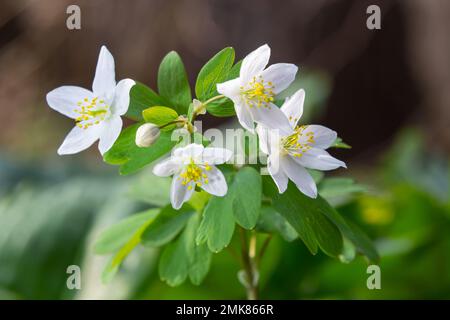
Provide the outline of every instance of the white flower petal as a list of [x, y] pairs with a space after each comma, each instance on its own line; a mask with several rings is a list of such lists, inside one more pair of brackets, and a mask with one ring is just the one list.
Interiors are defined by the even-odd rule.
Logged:
[[209, 171], [205, 171], [206, 174], [208, 179], [208, 183], [203, 183], [201, 186], [202, 189], [211, 194], [217, 196], [224, 196], [227, 192], [227, 184], [224, 176], [220, 170], [213, 166], [212, 166], [210, 170]]
[[114, 91], [116, 86], [115, 75], [115, 67], [114, 58], [105, 46], [102, 46], [100, 52], [96, 68], [96, 70], [93, 82], [93, 90], [94, 94], [101, 97], [105, 99], [110, 103], [111, 103], [114, 97]]
[[178, 210], [182, 205], [185, 201], [189, 200], [193, 193], [195, 188], [195, 184], [192, 182], [186, 185], [181, 184], [182, 179], [180, 177], [178, 173], [176, 176], [175, 174], [172, 181], [170, 197], [172, 206], [173, 208]]
[[115, 93], [114, 100], [112, 106], [112, 113], [120, 116], [126, 113], [129, 107], [130, 99], [130, 92], [131, 88], [135, 85], [135, 81], [131, 79], [124, 79], [119, 81], [115, 89]]
[[291, 133], [292, 129], [288, 119], [280, 109], [275, 105], [270, 103], [270, 107], [256, 107], [248, 108], [255, 122], [261, 124], [269, 129], [278, 129], [282, 135], [286, 135]]
[[181, 158], [197, 158], [201, 157], [201, 155], [204, 149], [204, 146], [200, 144], [192, 143], [188, 145], [187, 146], [175, 149], [173, 153], [174, 157]]
[[284, 90], [294, 81], [296, 73], [297, 73], [298, 67], [293, 64], [282, 63], [278, 63], [270, 66], [261, 73], [262, 78], [266, 82], [271, 82], [274, 87], [272, 90], [275, 94], [277, 94]]
[[235, 102], [235, 101], [239, 101], [240, 94], [241, 78], [238, 78], [217, 84], [217, 92], [229, 98]]
[[254, 121], [251, 112], [249, 111], [249, 107], [245, 105], [235, 103], [235, 109], [238, 120], [242, 127], [248, 130], [253, 133], [254, 131]]
[[272, 155], [268, 158], [268, 162], [267, 167], [269, 173], [272, 177], [277, 187], [278, 187], [279, 193], [283, 193], [287, 188], [288, 182], [288, 177], [281, 167], [279, 159], [280, 155]]
[[231, 158], [233, 154], [230, 150], [223, 148], [208, 147], [203, 150], [202, 156], [202, 163], [206, 162], [211, 165], [219, 164], [223, 164]]
[[252, 52], [246, 56], [243, 60], [240, 71], [240, 78], [242, 78], [243, 82], [246, 83], [251, 80], [252, 77], [260, 74], [264, 69], [267, 65], [270, 58], [271, 51], [269, 45], [265, 44]]
[[296, 92], [290, 97], [286, 98], [285, 102], [283, 104], [280, 109], [285, 115], [288, 119], [290, 123], [292, 128], [295, 128], [299, 119], [300, 119], [303, 113], [303, 108], [305, 97], [305, 92], [302, 88]]
[[163, 177], [174, 175], [178, 170], [180, 168], [178, 163], [174, 162], [172, 158], [168, 158], [168, 159], [163, 160], [157, 164], [155, 166], [153, 169], [153, 173], [158, 176]]
[[345, 163], [333, 157], [326, 151], [321, 149], [316, 148], [312, 148], [306, 152], [300, 157], [292, 157], [297, 163], [307, 168], [325, 171], [332, 170], [342, 167], [346, 168]]
[[299, 190], [303, 193], [309, 197], [313, 198], [317, 198], [317, 188], [313, 179], [306, 169], [297, 163], [289, 156], [280, 158], [280, 163], [283, 169], [286, 173], [289, 178], [294, 182]]
[[261, 125], [257, 125], [256, 128], [256, 132], [259, 138], [259, 147], [262, 152], [266, 154], [269, 154], [269, 132], [267, 128], [266, 128]]
[[319, 125], [307, 125], [303, 132], [306, 134], [308, 132], [313, 132], [314, 136], [314, 141], [313, 146], [317, 148], [323, 149], [327, 149], [328, 148], [333, 144], [337, 137], [337, 133], [334, 131], [326, 127]]
[[90, 100], [95, 97], [92, 92], [86, 89], [80, 87], [74, 86], [61, 86], [49, 92], [46, 97], [47, 102], [50, 107], [68, 117], [74, 119], [81, 115], [74, 110], [78, 108], [77, 103], [82, 101], [86, 98]]
[[88, 148], [98, 139], [101, 132], [99, 129], [99, 126], [91, 126], [90, 128], [84, 129], [78, 127], [74, 127], [69, 133], [66, 137], [62, 144], [59, 148], [57, 152], [59, 155], [74, 154], [84, 150]]
[[110, 149], [119, 136], [123, 125], [122, 119], [118, 116], [112, 117], [106, 120], [102, 123], [103, 128], [100, 134], [100, 139], [98, 147], [100, 152], [102, 155]]

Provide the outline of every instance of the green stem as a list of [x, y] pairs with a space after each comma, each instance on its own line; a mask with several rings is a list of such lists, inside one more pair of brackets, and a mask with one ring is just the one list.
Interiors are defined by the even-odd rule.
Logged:
[[242, 228], [240, 228], [241, 248], [242, 263], [247, 280], [246, 290], [247, 292], [247, 300], [258, 300], [259, 289], [258, 282], [254, 280], [257, 279], [256, 272], [257, 274], [257, 268], [255, 260], [256, 246], [256, 235], [257, 234], [253, 233], [250, 240], [249, 247], [247, 247], [247, 238], [246, 231]]
[[257, 266], [258, 265], [259, 265], [265, 253], [270, 242], [272, 238], [272, 234], [269, 234], [265, 240], [256, 259]]
[[180, 123], [186, 123], [186, 120], [176, 120], [172, 121], [163, 125], [159, 126], [159, 129], [161, 129], [173, 124]]
[[205, 106], [210, 103], [221, 98], [226, 97], [223, 95], [218, 95], [214, 97], [213, 97], [206, 101], [202, 103]]

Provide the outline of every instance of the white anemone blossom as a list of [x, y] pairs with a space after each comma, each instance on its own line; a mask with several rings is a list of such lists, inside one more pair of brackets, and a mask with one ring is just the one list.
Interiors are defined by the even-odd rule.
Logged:
[[122, 127], [122, 121], [121, 116], [127, 112], [129, 104], [129, 94], [131, 87], [136, 83], [130, 79], [126, 79], [119, 81], [116, 85], [115, 74], [115, 67], [114, 58], [105, 46], [102, 46], [99, 55], [92, 87], [92, 91], [76, 86], [62, 86], [50, 91], [47, 95], [47, 102], [50, 107], [66, 116], [75, 120], [76, 126], [71, 130], [58, 150], [60, 155], [77, 153], [86, 149], [92, 145], [95, 141], [99, 140], [98, 148], [101, 154], [103, 154], [110, 149], [120, 134]]
[[241, 67], [239, 77], [217, 85], [217, 91], [233, 101], [236, 113], [239, 121], [242, 126], [248, 130], [253, 132], [254, 128], [254, 122], [260, 123], [269, 128], [275, 128], [288, 125], [285, 117], [279, 109], [273, 102], [276, 95], [288, 87], [295, 78], [298, 68], [294, 64], [280, 63], [274, 64], [266, 68], [270, 57], [270, 47], [265, 44], [249, 54], [244, 58]]
[[320, 125], [306, 125], [298, 126], [297, 123], [302, 116], [305, 93], [302, 88], [290, 97], [286, 99], [281, 109], [289, 123], [288, 127], [282, 127], [277, 130], [271, 130], [258, 125], [256, 130], [260, 139], [260, 145], [261, 151], [269, 155], [267, 165], [268, 171], [277, 186], [280, 193], [282, 193], [286, 190], [289, 179], [293, 181], [301, 192], [312, 198], [317, 198], [317, 188], [313, 179], [305, 168], [320, 170], [332, 170], [341, 167], [347, 168], [345, 163], [331, 156], [325, 149], [329, 148], [337, 138], [337, 133], [330, 129]]
[[227, 184], [223, 174], [215, 165], [222, 164], [229, 160], [233, 154], [230, 150], [222, 148], [204, 147], [203, 145], [194, 143], [183, 147], [175, 149], [170, 157], [157, 164], [153, 170], [154, 174], [162, 177], [173, 176], [170, 194], [171, 203], [174, 209], [179, 209], [182, 204], [190, 199], [196, 187], [198, 187], [211, 194], [217, 196], [224, 196], [227, 192]]

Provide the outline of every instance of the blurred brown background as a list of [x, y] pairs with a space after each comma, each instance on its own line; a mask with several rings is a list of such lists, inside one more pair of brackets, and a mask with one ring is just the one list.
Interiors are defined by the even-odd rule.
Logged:
[[[326, 110], [319, 122], [336, 130], [355, 150], [342, 156], [368, 160], [374, 158], [390, 141], [400, 127], [412, 123], [424, 128], [431, 148], [450, 152], [450, 1], [442, 0], [367, 1], [363, 0], [272, 1], [204, 0], [167, 1], [161, 0], [137, 1], [103, 0], [45, 0], [33, 1], [1, 0], [0, 6], [0, 150], [26, 157], [55, 153], [72, 123], [46, 106], [45, 93], [62, 84], [72, 84], [90, 88], [99, 49], [102, 44], [106, 44], [115, 57], [117, 79], [128, 77], [144, 82], [154, 88], [159, 61], [170, 50], [177, 50], [183, 58], [193, 85], [197, 71], [214, 53], [226, 46], [234, 46], [239, 59], [263, 43], [268, 43], [272, 48], [272, 62], [291, 62], [300, 66], [300, 74], [305, 67], [329, 73], [333, 83]], [[373, 3], [381, 7], [382, 19], [381, 30], [367, 30], [366, 25], [366, 8]], [[66, 25], [66, 7], [75, 3], [81, 7], [81, 30], [67, 30]]]

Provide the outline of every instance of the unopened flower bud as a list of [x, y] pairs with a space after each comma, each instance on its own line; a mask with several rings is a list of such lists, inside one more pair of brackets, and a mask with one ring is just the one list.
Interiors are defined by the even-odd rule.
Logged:
[[136, 134], [135, 142], [138, 147], [148, 147], [150, 146], [159, 138], [160, 134], [160, 130], [158, 126], [152, 123], [145, 123], [138, 128]]

